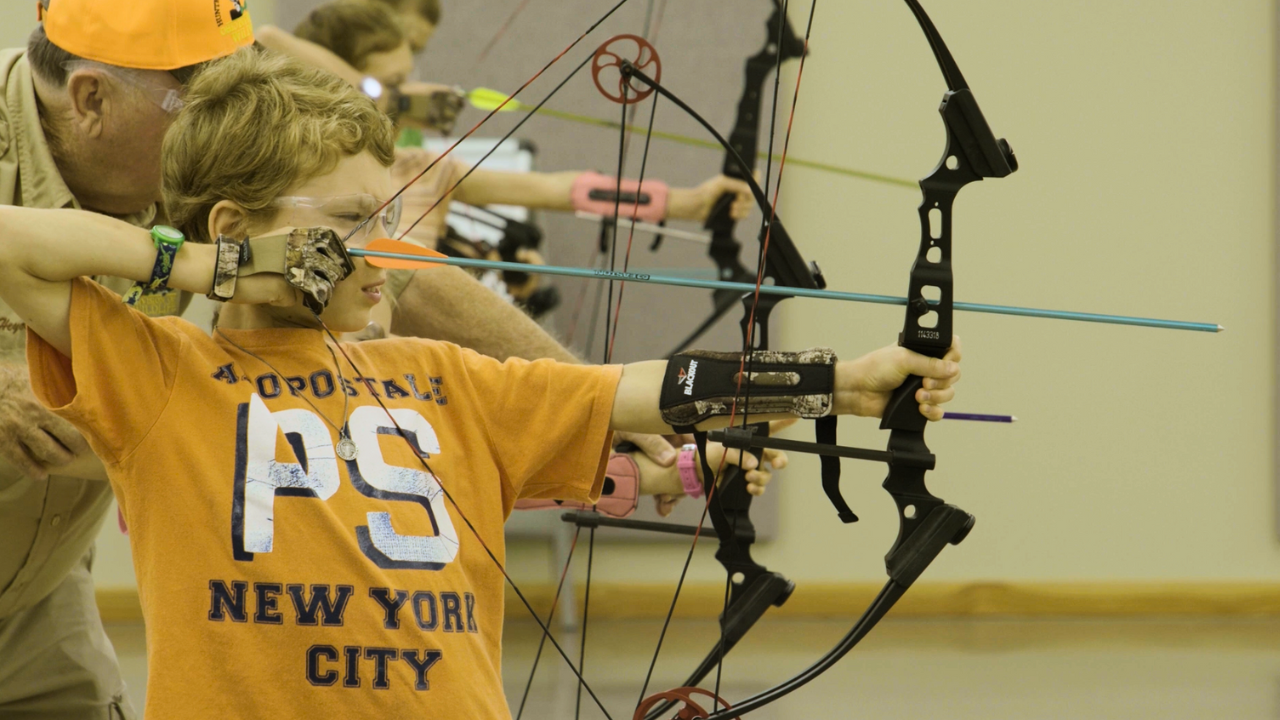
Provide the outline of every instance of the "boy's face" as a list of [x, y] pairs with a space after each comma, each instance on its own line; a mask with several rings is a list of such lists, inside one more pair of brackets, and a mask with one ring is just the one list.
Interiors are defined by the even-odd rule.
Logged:
[[414, 58], [409, 43], [406, 42], [394, 50], [387, 52], [377, 52], [369, 54], [360, 70], [365, 74], [378, 80], [385, 87], [397, 87], [406, 82], [414, 68]]
[[[332, 172], [296, 185], [284, 194], [291, 198], [305, 198], [312, 201], [305, 206], [282, 207], [273, 224], [279, 227], [330, 227], [344, 237], [366, 216], [394, 194], [389, 170], [368, 152], [342, 158]], [[363, 258], [353, 258], [355, 268], [352, 274], [336, 286], [330, 302], [321, 316], [325, 324], [334, 332], [358, 332], [369, 324], [372, 310], [382, 298], [382, 291], [386, 278], [383, 270], [368, 265]], [[348, 247], [362, 247], [372, 240], [387, 236], [389, 232], [378, 218], [346, 242]], [[308, 311], [300, 306], [287, 309], [288, 314], [297, 314], [296, 321], [306, 324], [315, 323]]]

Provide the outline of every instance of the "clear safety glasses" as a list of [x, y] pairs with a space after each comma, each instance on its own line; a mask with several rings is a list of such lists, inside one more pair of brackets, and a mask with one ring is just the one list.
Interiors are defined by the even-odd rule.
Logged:
[[[384, 202], [369, 194], [355, 194], [346, 196], [318, 197], [287, 196], [274, 199], [272, 206], [305, 210], [308, 218], [305, 223], [330, 227], [344, 237], [344, 242], [362, 242], [374, 235], [394, 237], [400, 222], [402, 210], [402, 198], [398, 197], [383, 207]], [[298, 226], [304, 223], [294, 221]]]

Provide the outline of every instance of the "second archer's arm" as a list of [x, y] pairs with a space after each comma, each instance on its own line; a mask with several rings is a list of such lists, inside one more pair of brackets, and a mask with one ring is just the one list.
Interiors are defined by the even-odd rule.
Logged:
[[255, 39], [263, 46], [272, 51], [288, 55], [306, 64], [324, 69], [356, 87], [360, 87], [364, 74], [355, 68], [329, 49], [313, 42], [298, 37], [276, 26], [266, 25], [255, 29]]
[[[616, 194], [616, 178], [577, 171], [546, 173], [537, 172], [515, 173], [477, 169], [464, 180], [455, 192], [455, 199], [471, 205], [506, 204], [546, 210], [569, 211], [579, 209], [574, 186], [593, 177], [604, 197]], [[754, 205], [747, 183], [721, 175], [713, 177], [694, 188], [671, 188], [666, 192], [665, 203], [661, 216], [672, 219], [704, 221], [721, 195], [729, 193], [735, 196], [731, 210], [735, 219], [743, 219]], [[599, 201], [600, 214], [612, 215], [614, 206], [612, 199]], [[624, 202], [619, 209], [623, 217], [629, 217], [631, 205]], [[645, 180], [646, 187], [655, 181]]]

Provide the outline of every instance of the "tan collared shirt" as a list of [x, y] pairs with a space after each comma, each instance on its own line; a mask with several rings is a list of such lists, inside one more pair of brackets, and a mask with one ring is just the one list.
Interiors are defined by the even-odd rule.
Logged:
[[[55, 588], [92, 545], [110, 507], [112, 494], [108, 483], [55, 476], [46, 481], [31, 479], [0, 459], [0, 620], [36, 603]], [[0, 50], [0, 200], [0, 204], [42, 208], [80, 207], [61, 177], [42, 130], [30, 69], [23, 49]], [[25, 368], [25, 327], [21, 319], [0, 300], [0, 363]], [[183, 304], [176, 293], [141, 310], [154, 315], [177, 314]], [[145, 228], [156, 219], [155, 208], [122, 219]], [[113, 278], [104, 283], [122, 293], [131, 283]]]

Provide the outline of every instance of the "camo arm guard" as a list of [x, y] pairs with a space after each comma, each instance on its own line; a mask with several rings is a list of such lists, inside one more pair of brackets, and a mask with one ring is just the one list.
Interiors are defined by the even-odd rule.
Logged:
[[[737, 414], [789, 414], [804, 418], [826, 417], [831, 411], [833, 401], [836, 355], [829, 348], [813, 348], [799, 352], [753, 351], [744, 364], [741, 353], [690, 351], [677, 354], [669, 360], [660, 398], [662, 419], [676, 429], [691, 428], [697, 423], [715, 416], [729, 416], [736, 403]], [[744, 372], [739, 393], [739, 371]]]

